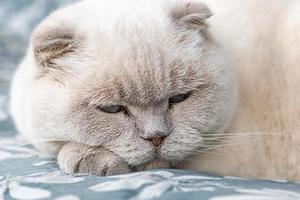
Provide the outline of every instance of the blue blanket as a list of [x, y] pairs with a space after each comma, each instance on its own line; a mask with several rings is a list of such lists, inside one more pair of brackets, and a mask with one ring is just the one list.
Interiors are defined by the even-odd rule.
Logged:
[[213, 200], [300, 200], [300, 185], [296, 183], [291, 183], [284, 181], [249, 180], [232, 177], [219, 177], [203, 173], [185, 170], [158, 170], [135, 173], [110, 177], [102, 177], [88, 176], [83, 174], [74, 176], [70, 176], [61, 171], [57, 166], [55, 160], [39, 158], [38, 153], [30, 146], [20, 144], [14, 139], [10, 137], [2, 137], [0, 140], [0, 199], [49, 199], [74, 200], [83, 199], [112, 200], [117, 199], [142, 200], [151, 199], [174, 200], [179, 199], [204, 200], [208, 199]]
[[300, 200], [300, 185], [296, 183], [291, 183], [281, 180], [249, 180], [231, 177], [220, 177], [198, 172], [183, 170], [156, 170], [111, 177], [97, 177], [84, 175], [70, 176], [61, 171], [54, 160], [40, 158], [35, 150], [29, 145], [20, 144], [14, 137], [15, 130], [8, 113], [8, 93], [9, 83], [14, 69], [24, 53], [33, 27], [50, 12], [58, 7], [74, 1], [75, 0], [20, 0], [16, 1], [8, 0], [0, 0], [0, 7], [0, 120], [0, 199], [31, 199], [49, 199], [64, 200], [95, 199], [99, 200], [128, 199], [132, 200], [155, 199], [174, 200], [179, 199], [204, 200], [208, 199], [215, 200]]

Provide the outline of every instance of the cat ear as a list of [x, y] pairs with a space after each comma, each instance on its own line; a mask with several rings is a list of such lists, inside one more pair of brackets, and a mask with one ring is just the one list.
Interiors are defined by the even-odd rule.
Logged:
[[72, 28], [68, 28], [61, 26], [59, 28], [55, 27], [43, 26], [38, 28], [33, 34], [32, 40], [33, 50], [34, 56], [37, 64], [42, 74], [51, 74], [54, 76], [60, 76], [64, 74], [68, 73], [68, 67], [62, 65], [59, 61], [64, 58], [70, 57], [71, 55], [76, 53], [82, 44], [81, 39], [75, 32]]
[[179, 25], [184, 26], [188, 28], [197, 30], [201, 31], [207, 28], [207, 24], [205, 20], [211, 16], [212, 16], [212, 14], [210, 10], [205, 4], [197, 2], [195, 2], [192, 0], [187, 1], [181, 0], [177, 1], [176, 2], [171, 10], [171, 16], [174, 21]]

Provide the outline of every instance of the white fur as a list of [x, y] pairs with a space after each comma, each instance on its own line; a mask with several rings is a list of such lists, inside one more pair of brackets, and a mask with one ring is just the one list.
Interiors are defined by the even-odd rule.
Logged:
[[[208, 147], [205, 135], [222, 133], [229, 123], [236, 103], [236, 91], [235, 72], [224, 51], [214, 40], [207, 29], [205, 19], [211, 15], [207, 7], [194, 1], [129, 0], [125, 1], [119, 0], [106, 1], [86, 0], [62, 9], [54, 13], [38, 26], [33, 35], [30, 47], [14, 78], [11, 95], [11, 110], [19, 131], [44, 154], [54, 156], [60, 151], [59, 162], [63, 169], [73, 171], [63, 165], [66, 161], [86, 152], [81, 152], [80, 145], [72, 144], [77, 142], [89, 146], [100, 147], [111, 153], [101, 153], [100, 156], [105, 155], [103, 166], [108, 163], [113, 163], [107, 156], [124, 161], [130, 165], [142, 169], [164, 166], [169, 166], [167, 162], [172, 164], [185, 159], [195, 153], [201, 147]], [[99, 111], [98, 106], [123, 105], [130, 111], [131, 116], [126, 116], [122, 113], [110, 114]], [[186, 101], [169, 106], [169, 98], [175, 95], [192, 92], [192, 94]], [[158, 151], [147, 138], [158, 135], [167, 136]], [[81, 163], [89, 173], [89, 163]], [[95, 150], [95, 157], [99, 156]]]
[[298, 53], [300, 44], [300, 2], [293, 0], [273, 0], [269, 1], [251, 0], [242, 1], [238, 0], [203, 0], [211, 9], [214, 15], [209, 21], [213, 35], [223, 45], [225, 50], [229, 52], [237, 68], [239, 88], [239, 99], [237, 112], [231, 125], [227, 131], [230, 139], [225, 145], [217, 147], [208, 153], [193, 159], [198, 161], [191, 163], [191, 168], [213, 172], [223, 175], [231, 175], [255, 178], [273, 178], [295, 180], [299, 180], [300, 175], [299, 144], [299, 121], [300, 99], [299, 94], [300, 72], [299, 68], [300, 58]]

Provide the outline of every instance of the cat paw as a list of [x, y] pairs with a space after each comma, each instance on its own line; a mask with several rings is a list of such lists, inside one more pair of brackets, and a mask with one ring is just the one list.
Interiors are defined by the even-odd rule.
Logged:
[[102, 176], [109, 176], [113, 175], [124, 174], [130, 172], [128, 164], [124, 160], [113, 153], [109, 151], [103, 149], [92, 147], [88, 147], [90, 146], [70, 142], [62, 147], [57, 157], [58, 163], [61, 169], [70, 174], [79, 173], [85, 173], [93, 175]]

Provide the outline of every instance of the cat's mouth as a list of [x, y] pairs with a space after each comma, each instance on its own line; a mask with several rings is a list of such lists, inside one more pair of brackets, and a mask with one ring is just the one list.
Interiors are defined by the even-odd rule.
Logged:
[[153, 155], [153, 157], [151, 161], [164, 160], [161, 155], [159, 151], [159, 149], [155, 149], [155, 151]]
[[[169, 161], [166, 160], [162, 155], [159, 148], [157, 150], [156, 148], [153, 154], [149, 160], [149, 161], [146, 162], [146, 165], [149, 165], [150, 168], [148, 169], [157, 168], [162, 168], [169, 167]], [[153, 167], [150, 167], [151, 166]]]

